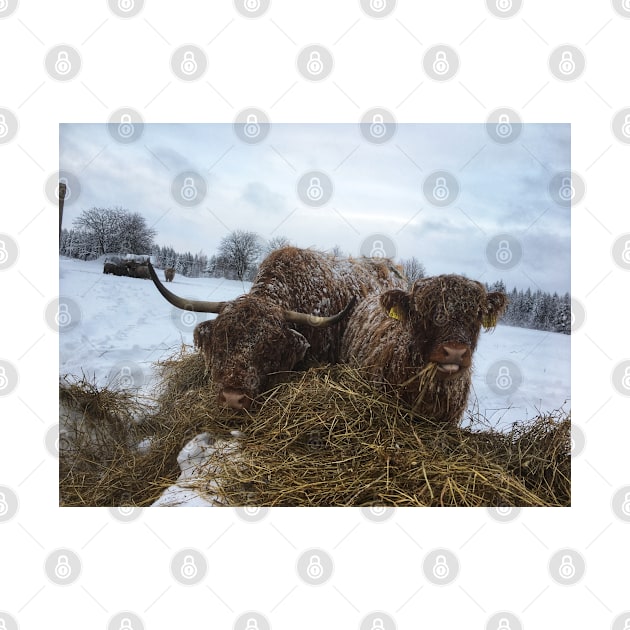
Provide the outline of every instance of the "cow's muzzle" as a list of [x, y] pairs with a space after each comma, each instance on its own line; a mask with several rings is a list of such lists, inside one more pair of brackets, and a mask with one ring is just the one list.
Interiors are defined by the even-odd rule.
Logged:
[[447, 342], [438, 345], [434, 348], [429, 357], [429, 361], [436, 363], [438, 372], [445, 377], [451, 376], [459, 373], [465, 369], [470, 367], [472, 354], [470, 346], [466, 344], [458, 342]]
[[249, 409], [253, 399], [241, 390], [229, 388], [224, 388], [219, 392], [218, 397], [219, 404], [222, 406], [237, 410], [244, 410]]

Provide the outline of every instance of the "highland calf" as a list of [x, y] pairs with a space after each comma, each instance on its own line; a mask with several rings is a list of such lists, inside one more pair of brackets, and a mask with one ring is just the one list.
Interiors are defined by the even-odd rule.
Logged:
[[182, 309], [217, 314], [217, 318], [198, 324], [194, 332], [194, 342], [203, 354], [216, 390], [219, 403], [235, 409], [247, 409], [257, 395], [282, 379], [282, 373], [296, 368], [302, 361], [335, 362], [339, 360], [341, 337], [345, 328], [345, 320], [356, 299], [388, 289], [405, 287], [406, 283], [388, 259], [339, 259], [316, 251], [285, 247], [271, 253], [261, 264], [249, 293], [227, 302], [208, 302], [185, 300], [173, 294], [160, 283], [151, 265], [148, 270], [158, 290], [170, 303]]
[[487, 329], [493, 328], [507, 306], [507, 297], [502, 292], [487, 292], [481, 283], [456, 275], [443, 275], [417, 280], [409, 292], [396, 289], [368, 297], [356, 307], [347, 322], [341, 349], [341, 360], [363, 368], [380, 386], [393, 391], [419, 416], [447, 423], [458, 423], [466, 409], [471, 383], [472, 356], [476, 348], [481, 326]]
[[175, 274], [175, 269], [170, 267], [164, 270], [165, 280], [167, 282], [172, 282], [174, 278]]

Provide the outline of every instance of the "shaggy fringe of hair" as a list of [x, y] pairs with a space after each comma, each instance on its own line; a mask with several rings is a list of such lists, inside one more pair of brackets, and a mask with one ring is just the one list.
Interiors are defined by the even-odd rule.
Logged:
[[[84, 380], [60, 386], [64, 435], [60, 443], [60, 501], [62, 505], [148, 506], [180, 475], [176, 457], [189, 439], [207, 431], [221, 443], [234, 443], [233, 432], [238, 429], [238, 450], [216, 448], [206, 469], [212, 473], [195, 477], [194, 486], [199, 493], [224, 505], [297, 506], [570, 506], [570, 413], [559, 410], [513, 426], [510, 431], [464, 429], [415, 417], [399, 400], [375, 389], [359, 370], [345, 366], [322, 367], [284, 376], [289, 379], [258, 399], [250, 415], [218, 409], [201, 355], [182, 349], [178, 355], [159, 364], [162, 385], [150, 400], [141, 401], [129, 394], [95, 387]], [[150, 439], [151, 447], [141, 452], [135, 447], [142, 439]], [[432, 377], [428, 369], [416, 376], [420, 380]]]

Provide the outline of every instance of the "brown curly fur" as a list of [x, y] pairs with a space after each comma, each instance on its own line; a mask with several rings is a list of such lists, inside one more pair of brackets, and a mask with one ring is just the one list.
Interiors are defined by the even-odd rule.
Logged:
[[167, 268], [164, 270], [165, 280], [167, 282], [172, 282], [174, 278], [175, 274], [175, 269], [173, 268]]
[[488, 293], [481, 283], [455, 275], [444, 275], [417, 280], [408, 293], [397, 289], [368, 297], [357, 306], [349, 317], [342, 341], [341, 360], [365, 368], [376, 382], [395, 391], [418, 415], [446, 422], [458, 422], [466, 409], [471, 380], [470, 360], [454, 375], [444, 376], [438, 371], [433, 354], [444, 344], [458, 344], [469, 349], [468, 358], [472, 355], [476, 347], [482, 323], [487, 329], [493, 327], [507, 305], [507, 298], [503, 293], [495, 292]]
[[335, 315], [344, 309], [354, 296], [361, 297], [392, 288], [405, 286], [405, 282], [388, 259], [363, 259], [353, 260], [337, 259], [330, 255], [310, 250], [287, 247], [273, 252], [262, 262], [250, 292], [224, 305], [215, 319], [199, 323], [194, 332], [194, 342], [203, 354], [215, 385], [219, 389], [230, 389], [245, 393], [248, 397], [253, 398], [282, 378], [282, 372], [292, 370], [302, 362], [334, 363], [339, 360], [340, 345], [347, 318], [329, 327], [317, 328], [306, 325], [288, 323], [284, 320], [283, 311], [290, 310], [321, 316]]

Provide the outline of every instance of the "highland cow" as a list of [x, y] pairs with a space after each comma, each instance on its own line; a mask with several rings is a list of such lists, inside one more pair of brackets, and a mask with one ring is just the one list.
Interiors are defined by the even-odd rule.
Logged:
[[103, 274], [112, 274], [116, 276], [128, 276], [129, 272], [127, 267], [125, 263], [119, 261], [117, 262], [112, 260], [104, 263]]
[[175, 274], [175, 269], [170, 267], [164, 270], [165, 280], [167, 282], [172, 282], [174, 278]]
[[109, 262], [105, 262], [104, 264], [103, 273], [106, 274], [115, 274], [117, 269], [117, 265], [115, 263]]
[[133, 278], [149, 279], [151, 277], [149, 271], [148, 264], [148, 260], [145, 262], [139, 263], [136, 261], [126, 261], [127, 273], [128, 275]]
[[236, 409], [248, 409], [255, 397], [282, 379], [282, 373], [296, 368], [305, 362], [338, 362], [345, 319], [354, 304], [354, 300], [382, 290], [406, 286], [404, 280], [388, 259], [339, 259], [323, 253], [286, 246], [271, 253], [261, 264], [249, 293], [227, 302], [208, 302], [185, 300], [173, 294], [161, 284], [151, 265], [148, 269], [159, 292], [172, 304], [186, 310], [219, 314], [215, 319], [199, 323], [194, 331], [194, 342], [205, 358], [220, 404]]
[[476, 348], [481, 326], [487, 329], [493, 328], [507, 306], [507, 298], [502, 292], [487, 292], [481, 283], [456, 275], [444, 275], [416, 280], [409, 292], [396, 289], [370, 296], [357, 305], [347, 322], [341, 349], [341, 360], [363, 368], [379, 386], [395, 392], [418, 416], [448, 423], [458, 423], [466, 409], [471, 383], [472, 356]]

